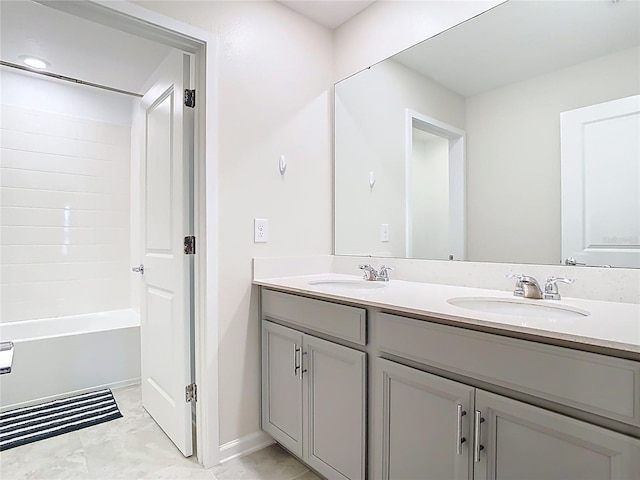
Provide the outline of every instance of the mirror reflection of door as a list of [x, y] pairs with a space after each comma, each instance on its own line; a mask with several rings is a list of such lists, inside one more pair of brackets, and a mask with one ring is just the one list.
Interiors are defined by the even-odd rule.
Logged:
[[412, 235], [412, 249], [411, 256], [415, 258], [434, 259], [447, 259], [449, 254], [449, 220], [447, 212], [449, 211], [449, 187], [448, 183], [449, 173], [448, 165], [449, 161], [448, 140], [437, 135], [413, 127], [411, 167], [412, 171], [411, 180], [413, 187], [410, 194]]
[[592, 105], [561, 113], [562, 217], [562, 253], [564, 261], [595, 266], [604, 265], [615, 267], [640, 268], [640, 94], [628, 97]]
[[441, 260], [452, 259], [461, 260], [465, 259], [464, 168], [464, 132], [437, 120], [407, 109], [406, 180], [406, 256], [412, 258], [435, 259]]

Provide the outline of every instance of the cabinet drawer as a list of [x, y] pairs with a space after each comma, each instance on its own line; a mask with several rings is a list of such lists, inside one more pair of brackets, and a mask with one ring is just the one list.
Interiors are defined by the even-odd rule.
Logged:
[[366, 345], [366, 309], [336, 304], [319, 300], [311, 299], [274, 291], [262, 289], [262, 318], [278, 320], [308, 328], [315, 331], [362, 345]]
[[632, 361], [473, 331], [387, 314], [380, 314], [377, 318], [377, 336], [380, 340], [380, 349], [394, 355], [562, 404], [635, 426], [640, 426], [640, 363]]

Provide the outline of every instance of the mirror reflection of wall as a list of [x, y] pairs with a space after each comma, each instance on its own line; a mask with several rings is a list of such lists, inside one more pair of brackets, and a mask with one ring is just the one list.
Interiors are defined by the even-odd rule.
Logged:
[[[447, 258], [447, 234], [437, 219], [446, 217], [447, 202], [431, 198], [427, 215], [424, 204], [408, 214], [406, 206], [418, 199], [406, 197], [408, 193], [435, 194], [436, 189], [420, 190], [423, 181], [412, 179], [413, 189], [405, 187], [405, 112], [408, 108], [466, 131], [466, 259], [476, 261], [551, 264], [561, 263], [561, 206], [560, 114], [565, 111], [640, 94], [640, 2], [508, 2], [336, 84], [336, 152], [335, 253], [407, 256], [407, 244], [412, 258]], [[381, 223], [390, 224], [390, 241], [381, 243], [379, 232]], [[377, 185], [370, 190], [365, 179], [371, 169], [377, 172]], [[430, 239], [440, 238], [439, 246], [417, 241], [416, 235], [426, 238], [431, 230]]]

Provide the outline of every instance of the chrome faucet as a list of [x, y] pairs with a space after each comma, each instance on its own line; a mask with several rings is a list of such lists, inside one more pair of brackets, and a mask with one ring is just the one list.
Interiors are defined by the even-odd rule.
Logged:
[[534, 277], [523, 275], [520, 280], [522, 283], [524, 291], [524, 298], [537, 299], [543, 299], [543, 293], [541, 288], [537, 280]]
[[543, 297], [544, 299], [559, 300], [561, 299], [558, 289], [557, 284], [559, 282], [569, 284], [575, 283], [575, 279], [564, 278], [560, 277], [551, 276], [546, 279], [545, 289]]
[[521, 274], [511, 274], [509, 275], [505, 275], [505, 278], [516, 278], [516, 283], [513, 295], [520, 297], [534, 299], [543, 299], [543, 292], [537, 280], [533, 277]]
[[363, 264], [358, 266], [358, 268], [364, 271], [364, 280], [369, 281], [389, 281], [388, 271], [395, 269], [389, 266], [381, 266], [378, 272], [375, 268], [368, 264]]
[[505, 276], [505, 278], [512, 278], [516, 279], [516, 283], [513, 295], [520, 297], [534, 299], [561, 300], [556, 283], [562, 283], [571, 284], [576, 281], [573, 279], [551, 276], [547, 278], [543, 292], [537, 280], [533, 277], [520, 274], [510, 274]]
[[358, 266], [358, 268], [364, 271], [364, 274], [363, 279], [369, 281], [375, 281], [378, 275], [378, 273], [375, 268], [368, 264], [363, 264]]

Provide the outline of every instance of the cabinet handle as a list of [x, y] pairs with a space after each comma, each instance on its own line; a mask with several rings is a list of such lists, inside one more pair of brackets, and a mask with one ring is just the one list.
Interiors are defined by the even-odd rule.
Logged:
[[298, 377], [298, 372], [300, 368], [299, 361], [299, 355], [300, 349], [297, 344], [294, 344], [293, 362], [294, 366], [294, 377]]
[[299, 377], [301, 381], [303, 378], [303, 374], [308, 371], [305, 369], [303, 369], [304, 355], [307, 355], [307, 352], [304, 352], [301, 348], [300, 350], [300, 354], [299, 359], [300, 357], [299, 370]]
[[456, 455], [462, 455], [462, 444], [467, 440], [463, 436], [462, 417], [466, 415], [467, 412], [463, 410], [462, 404], [457, 404], [457, 417], [456, 440]]
[[480, 452], [485, 448], [480, 444], [481, 430], [481, 425], [484, 421], [481, 415], [481, 411], [475, 410], [474, 435], [474, 462], [479, 464], [480, 460]]

